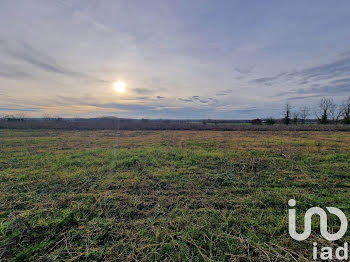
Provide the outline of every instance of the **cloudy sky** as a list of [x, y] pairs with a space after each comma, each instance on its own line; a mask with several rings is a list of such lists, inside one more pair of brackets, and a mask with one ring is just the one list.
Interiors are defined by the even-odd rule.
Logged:
[[[191, 118], [244, 119], [257, 117], [280, 116], [283, 105], [289, 101], [295, 109], [306, 104], [313, 106], [321, 97], [332, 97], [339, 102], [350, 93], [350, 1], [298, 1], [170, 0], [143, 0], [139, 1], [121, 0], [0, 0], [0, 114], [24, 112], [34, 117], [46, 114], [74, 117], [114, 116], [144, 118]], [[112, 86], [118, 80], [127, 84], [125, 93], [116, 93]]]

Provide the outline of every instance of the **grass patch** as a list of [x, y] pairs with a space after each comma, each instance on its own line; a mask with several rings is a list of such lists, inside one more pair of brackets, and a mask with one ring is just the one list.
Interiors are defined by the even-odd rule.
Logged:
[[[288, 235], [287, 200], [296, 198], [300, 212], [314, 206], [335, 206], [342, 209], [350, 218], [349, 164], [350, 158], [350, 137], [348, 133], [316, 132], [236, 132], [202, 131], [122, 131], [118, 134], [112, 131], [24, 131], [0, 130], [0, 261], [248, 261], [307, 261], [311, 259], [312, 241], [320, 241], [317, 221], [314, 222], [312, 236], [305, 242], [295, 242]], [[337, 219], [330, 219], [329, 226], [337, 230]], [[348, 233], [343, 240], [350, 241]], [[302, 225], [301, 215], [298, 224]]]

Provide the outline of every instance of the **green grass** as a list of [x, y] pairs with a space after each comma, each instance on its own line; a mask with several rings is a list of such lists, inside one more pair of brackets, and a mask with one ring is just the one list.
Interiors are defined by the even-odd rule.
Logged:
[[[0, 130], [0, 261], [7, 261], [310, 261], [313, 241], [329, 245], [319, 236], [318, 221], [314, 220], [312, 236], [307, 241], [299, 242], [292, 240], [288, 233], [288, 210], [287, 201], [291, 198], [296, 198], [299, 217], [298, 223], [301, 227], [303, 211], [313, 206], [333, 206], [341, 208], [350, 219], [350, 134], [339, 132], [245, 132], [189, 131], [122, 131], [118, 134], [112, 131], [24, 131]], [[337, 219], [330, 217], [329, 226], [337, 230]], [[348, 233], [343, 240], [350, 241]]]

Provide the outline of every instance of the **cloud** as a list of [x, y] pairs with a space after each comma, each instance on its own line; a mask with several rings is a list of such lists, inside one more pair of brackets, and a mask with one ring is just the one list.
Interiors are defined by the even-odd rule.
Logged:
[[212, 105], [218, 103], [218, 100], [214, 98], [203, 98], [199, 96], [191, 96], [193, 97], [185, 98], [179, 98], [177, 99], [183, 102], [189, 103], [193, 103], [199, 105]]
[[260, 84], [260, 83], [269, 85], [273, 84], [274, 81], [282, 79], [283, 77], [287, 75], [287, 74], [288, 73], [285, 72], [281, 73], [271, 77], [264, 77], [251, 80], [256, 83]]
[[263, 84], [280, 90], [282, 88], [288, 88], [288, 91], [280, 91], [275, 94], [271, 95], [272, 98], [285, 97], [284, 99], [293, 100], [300, 100], [324, 96], [338, 96], [347, 95], [350, 91], [350, 77], [348, 77], [350, 73], [350, 56], [345, 56], [347, 57], [337, 58], [332, 61], [315, 66], [298, 70], [294, 70], [289, 72], [285, 72], [272, 76], [257, 78], [252, 81], [257, 84]]
[[52, 58], [37, 50], [32, 47], [28, 44], [21, 41], [19, 47], [14, 50], [7, 50], [7, 53], [11, 55], [13, 57], [17, 59], [22, 60], [32, 65], [41, 69], [52, 73], [61, 74], [75, 75], [75, 73], [57, 64]]
[[269, 85], [295, 79], [299, 82], [297, 83], [303, 85], [310, 83], [310, 81], [330, 80], [338, 77], [342, 77], [350, 74], [350, 56], [317, 66], [289, 72], [285, 72], [269, 77], [265, 77], [254, 79], [252, 82], [265, 84]]
[[20, 107], [22, 108], [17, 107], [13, 108], [15, 107], [0, 107], [0, 111], [8, 111], [25, 112], [40, 112], [40, 109], [36, 108]]
[[299, 71], [295, 72], [294, 75], [297, 76], [301, 76], [303, 80], [309, 80], [311, 79], [316, 80], [320, 80], [332, 78], [345, 75], [350, 73], [350, 55], [349, 57], [343, 58], [336, 61], [325, 64], [319, 66], [313, 67]]
[[70, 116], [78, 114], [95, 114], [96, 112], [103, 113], [124, 113], [128, 111], [122, 109], [110, 107], [104, 107], [88, 105], [71, 105], [69, 106], [52, 106], [42, 107], [40, 111], [43, 112], [47, 112], [62, 115], [60, 114], [66, 115], [70, 115]]
[[219, 93], [216, 93], [216, 96], [224, 96], [228, 95], [234, 91], [230, 89], [226, 89], [224, 90], [219, 91]]
[[217, 99], [213, 98], [202, 98], [198, 96], [192, 96], [192, 101], [197, 104], [202, 105], [212, 105], [217, 103], [218, 101]]
[[122, 110], [133, 111], [137, 111], [152, 110], [156, 108], [156, 106], [154, 105], [147, 105], [129, 104], [111, 103], [100, 104], [96, 103], [94, 104], [88, 104], [91, 106], [102, 108], [112, 108]]
[[310, 95], [306, 96], [298, 96], [290, 97], [286, 100], [290, 101], [305, 100], [303, 99], [316, 98], [323, 97], [326, 95]]
[[248, 74], [252, 72], [252, 69], [245, 68], [241, 68], [237, 67], [233, 69], [235, 70], [234, 71], [238, 72], [239, 73], [244, 75]]
[[178, 100], [184, 102], [191, 103], [194, 101], [192, 99], [178, 98]]
[[[79, 78], [85, 78], [91, 81], [99, 82], [103, 83], [108, 82], [90, 75], [72, 70], [61, 65], [53, 58], [43, 52], [36, 49], [26, 42], [21, 41], [16, 44], [11, 46], [11, 47], [6, 49], [6, 53], [18, 60], [23, 61], [33, 66], [49, 73], [65, 75], [70, 77]], [[8, 70], [13, 74], [17, 73], [9, 67]]]
[[350, 86], [350, 78], [348, 77], [349, 78], [344, 78], [331, 81], [332, 84], [349, 84]]
[[247, 114], [259, 112], [259, 111], [256, 107], [252, 107], [254, 108], [242, 109], [233, 110], [231, 111], [237, 113], [242, 114]]
[[349, 94], [350, 92], [350, 83], [346, 83], [346, 84], [333, 85], [329, 85], [316, 88], [306, 89], [308, 90], [303, 90], [304, 93], [310, 93], [329, 94], [338, 94], [336, 95], [345, 94]]
[[152, 94], [157, 91], [159, 90], [150, 89], [146, 88], [133, 88], [132, 91], [139, 94]]
[[312, 84], [310, 87], [306, 88], [301, 88], [290, 91], [284, 92], [282, 92], [276, 95], [276, 97], [289, 95], [302, 94], [317, 94], [321, 96], [324, 95], [337, 95], [346, 94], [350, 93], [350, 78], [342, 78], [344, 79], [339, 79], [331, 81], [328, 83], [323, 85], [319, 84]]
[[0, 67], [0, 77], [15, 79], [21, 79], [30, 77], [31, 75], [26, 72], [21, 71], [14, 69], [9, 70], [9, 68], [4, 67], [6, 68], [2, 69]]

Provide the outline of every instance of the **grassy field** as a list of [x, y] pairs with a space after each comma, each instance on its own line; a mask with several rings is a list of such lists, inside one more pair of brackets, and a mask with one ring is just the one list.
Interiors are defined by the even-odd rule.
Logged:
[[[294, 197], [297, 201], [298, 225], [303, 226], [302, 215], [311, 206], [334, 206], [341, 209], [350, 218], [350, 133], [344, 132], [229, 132], [207, 131], [27, 131], [0, 130], [0, 261], [244, 261], [311, 261], [313, 241], [334, 246], [343, 242], [329, 244], [319, 236], [318, 221], [314, 220], [312, 236], [307, 240], [299, 243], [288, 235], [288, 200]], [[337, 220], [331, 216], [330, 226], [337, 230]], [[350, 241], [348, 233], [342, 241]]]

